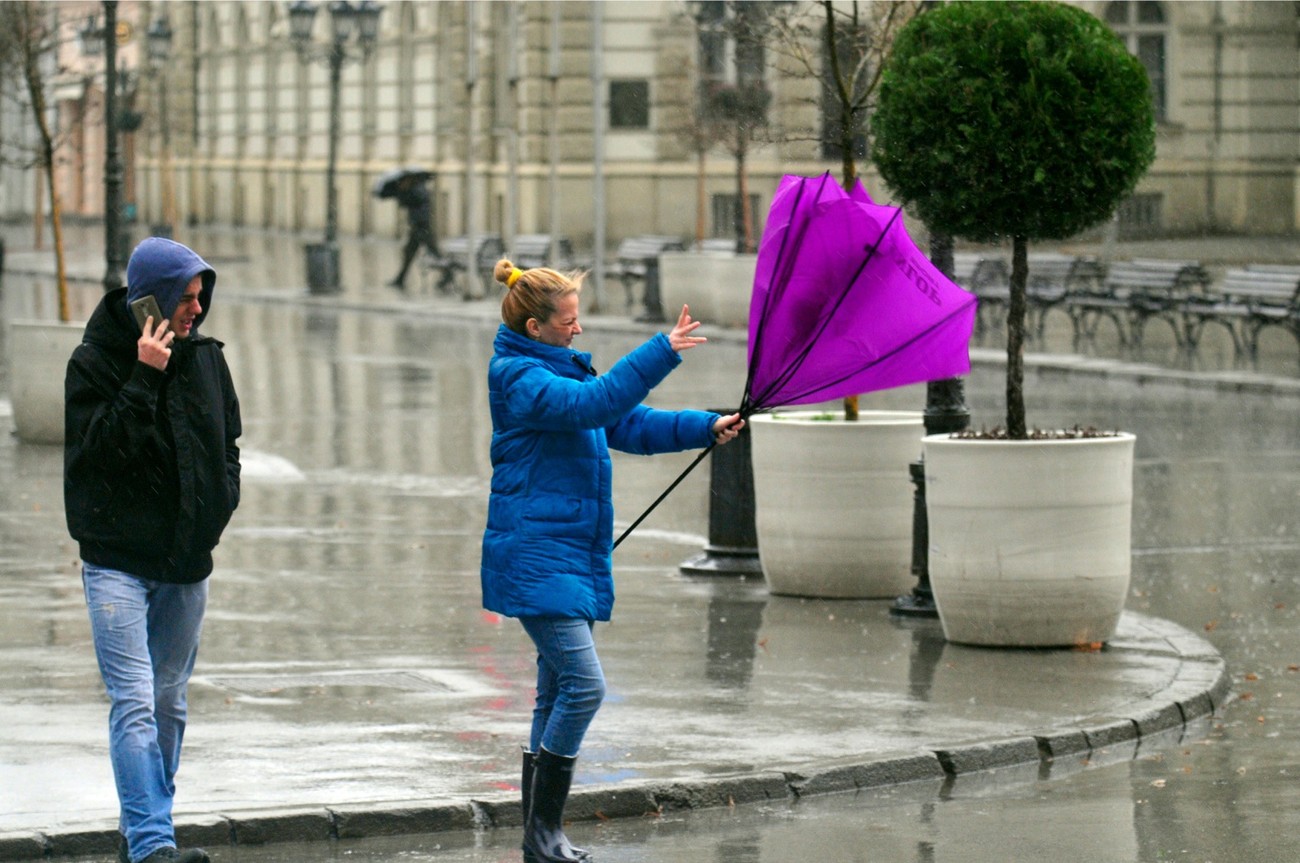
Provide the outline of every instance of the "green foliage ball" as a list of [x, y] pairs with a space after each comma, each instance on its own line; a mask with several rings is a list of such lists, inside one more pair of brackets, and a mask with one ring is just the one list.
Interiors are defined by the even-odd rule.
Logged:
[[982, 243], [1017, 236], [1029, 240], [1064, 239], [1107, 219], [1149, 166], [1156, 155], [1154, 111], [1146, 71], [1105, 24], [1082, 9], [1055, 2], [953, 2], [922, 13], [900, 32], [883, 74], [873, 125], [873, 159], [889, 187], [932, 229]]

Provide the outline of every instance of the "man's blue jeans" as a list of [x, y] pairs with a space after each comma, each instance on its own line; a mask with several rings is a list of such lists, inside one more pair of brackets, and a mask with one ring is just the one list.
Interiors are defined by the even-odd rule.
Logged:
[[577, 755], [586, 731], [603, 700], [606, 690], [603, 672], [595, 649], [592, 622], [582, 619], [526, 617], [519, 620], [538, 649], [537, 693], [530, 739], [530, 750], [537, 753], [541, 747], [556, 755], [573, 758]]
[[125, 835], [131, 861], [140, 861], [157, 849], [175, 845], [172, 805], [187, 712], [186, 687], [194, 666], [208, 593], [207, 581], [185, 585], [159, 583], [83, 562], [83, 581], [98, 664], [110, 699], [110, 753], [120, 806], [120, 831]]

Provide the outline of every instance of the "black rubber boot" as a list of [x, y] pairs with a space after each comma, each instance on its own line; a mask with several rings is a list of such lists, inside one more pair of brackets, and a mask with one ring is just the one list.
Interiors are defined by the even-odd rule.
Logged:
[[[528, 863], [586, 863], [592, 859], [589, 852], [572, 846], [563, 831], [563, 813], [571, 785], [576, 758], [555, 755], [543, 748], [532, 757], [532, 773], [530, 791], [524, 796], [529, 808], [525, 819], [523, 848], [524, 860]], [[525, 753], [524, 770], [526, 775], [529, 769], [529, 753]]]
[[[521, 789], [522, 815], [525, 826], [528, 821], [532, 796], [532, 787], [536, 754], [526, 749], [522, 749]], [[537, 858], [524, 845], [523, 850], [523, 863], [537, 863]]]

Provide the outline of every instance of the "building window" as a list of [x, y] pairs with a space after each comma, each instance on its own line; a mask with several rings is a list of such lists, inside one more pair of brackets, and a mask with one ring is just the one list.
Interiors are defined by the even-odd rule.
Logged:
[[769, 10], [765, 3], [729, 2], [722, 0], [703, 0], [692, 4], [697, 24], [699, 77], [702, 84], [757, 84], [763, 82], [765, 76], [766, 56], [763, 35]]
[[[736, 237], [739, 233], [740, 215], [738, 211], [739, 196], [733, 193], [716, 193], [711, 196], [712, 236], [717, 237]], [[751, 193], [749, 197], [751, 214], [754, 221], [754, 231], [758, 234], [761, 230], [760, 195]]]
[[1159, 236], [1163, 228], [1163, 195], [1159, 193], [1135, 193], [1120, 203], [1117, 209], [1118, 235], [1120, 239], [1147, 239]]
[[1149, 78], [1156, 119], [1163, 122], [1167, 116], [1167, 93], [1166, 52], [1168, 28], [1162, 4], [1153, 0], [1115, 0], [1106, 7], [1105, 20], [1126, 44], [1130, 53], [1137, 57], [1146, 70]]
[[643, 79], [638, 80], [614, 80], [610, 82], [609, 97], [609, 124], [611, 129], [624, 129], [643, 130], [649, 128], [649, 82]]

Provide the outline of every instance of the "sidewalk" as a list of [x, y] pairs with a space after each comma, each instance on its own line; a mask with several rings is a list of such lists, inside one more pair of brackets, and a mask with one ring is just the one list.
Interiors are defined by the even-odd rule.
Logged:
[[[376, 338], [349, 344], [373, 376], [356, 384], [351, 365], [329, 386], [358, 386], [371, 410], [416, 400], [410, 432], [432, 441], [413, 466], [392, 468], [357, 417], [309, 414], [298, 425], [339, 425], [335, 449], [360, 468], [317, 467], [296, 439], [285, 444], [298, 458], [289, 467], [256, 446], [245, 449], [247, 499], [220, 550], [208, 626], [191, 694], [192, 717], [176, 810], [181, 842], [209, 847], [518, 825], [516, 746], [526, 734], [532, 679], [531, 654], [516, 625], [479, 612], [476, 553], [486, 474], [464, 427], [481, 430], [474, 351], [498, 314], [495, 300], [400, 295], [382, 287], [399, 244], [344, 240], [344, 292], [331, 298], [306, 295], [298, 237], [209, 230], [186, 239], [220, 270], [221, 302], [246, 310], [327, 306], [360, 328], [373, 319], [397, 331], [411, 313], [473, 322], [476, 340], [440, 346], [413, 340], [432, 365], [398, 366], [398, 347]], [[670, 529], [641, 531], [618, 559], [619, 597], [614, 623], [598, 630], [611, 693], [585, 746], [568, 815], [584, 821], [797, 797], [908, 782], [940, 784], [954, 777], [1014, 765], [1037, 764], [1045, 776], [1201, 733], [1208, 717], [1230, 697], [1225, 661], [1202, 637], [1162, 619], [1128, 611], [1114, 640], [1102, 651], [995, 651], [947, 644], [936, 621], [896, 622], [884, 602], [821, 602], [769, 596], [761, 582], [681, 577], [676, 568], [703, 544], [699, 515], [686, 496], [667, 505]], [[114, 852], [116, 808], [106, 754], [105, 715], [70, 543], [63, 526], [59, 453], [2, 436], [0, 444], [0, 699], [0, 861]], [[1300, 380], [1234, 371], [1200, 373], [1099, 358], [1044, 354], [1031, 360], [1038, 368], [1300, 394]], [[250, 393], [245, 436], [263, 442], [292, 426], [279, 414], [311, 407], [312, 391], [298, 405]], [[95, 301], [103, 264], [92, 231], [85, 229], [68, 264], [86, 304]], [[307, 380], [287, 360], [320, 347], [292, 341], [267, 347], [266, 362], [300, 386]], [[9, 241], [5, 273], [48, 273], [50, 256]], [[592, 334], [647, 331], [629, 317], [604, 313], [583, 320]], [[709, 333], [738, 357], [744, 334]], [[649, 468], [638, 482], [656, 485], [668, 468]], [[976, 362], [998, 363], [997, 349], [977, 349]], [[6, 289], [6, 310], [23, 304]]]

